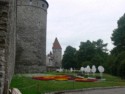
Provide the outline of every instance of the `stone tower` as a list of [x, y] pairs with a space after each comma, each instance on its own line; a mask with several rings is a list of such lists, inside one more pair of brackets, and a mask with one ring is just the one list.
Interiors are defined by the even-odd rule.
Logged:
[[56, 38], [53, 44], [52, 51], [53, 49], [53, 54], [55, 65], [55, 66], [59, 68], [60, 67], [61, 67], [62, 53], [62, 49], [59, 42], [57, 38]]
[[46, 61], [46, 30], [47, 18], [47, 14], [48, 4], [46, 0], [17, 0], [17, 36], [16, 53], [16, 65], [15, 72], [20, 73], [36, 73], [45, 71], [46, 69], [45, 65]]

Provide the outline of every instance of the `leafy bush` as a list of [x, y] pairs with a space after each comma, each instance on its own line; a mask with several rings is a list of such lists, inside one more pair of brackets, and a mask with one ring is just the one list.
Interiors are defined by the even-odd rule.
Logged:
[[[122, 74], [118, 72], [120, 72], [120, 68], [122, 67], [120, 67], [122, 63], [122, 61], [125, 61], [124, 55], [125, 57], [125, 51], [123, 52], [119, 53], [121, 54], [118, 54], [117, 58], [116, 56], [110, 56], [108, 62], [107, 67], [109, 68], [106, 68], [110, 71], [108, 72], [111, 73], [111, 74], [116, 76], [121, 76]], [[119, 74], [120, 74], [121, 75], [119, 75]]]
[[125, 79], [125, 60], [123, 61], [122, 61], [118, 69], [118, 74], [121, 78]]

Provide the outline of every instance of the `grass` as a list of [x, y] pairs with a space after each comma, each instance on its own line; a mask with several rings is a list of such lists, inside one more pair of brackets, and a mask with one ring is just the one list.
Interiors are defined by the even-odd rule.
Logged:
[[[106, 81], [94, 82], [82, 82], [66, 81], [44, 81], [34, 80], [30, 77], [15, 75], [14, 76], [11, 83], [10, 87], [14, 87], [19, 88], [19, 89], [22, 93], [23, 94], [44, 94], [46, 92], [50, 92], [57, 91], [66, 90], [81, 89], [86, 88], [99, 87], [103, 87], [118, 86], [125, 86], [125, 80], [121, 80], [120, 78], [106, 74], [104, 74], [104, 78], [106, 78]], [[60, 73], [47, 73], [47, 75], [58, 74]]]

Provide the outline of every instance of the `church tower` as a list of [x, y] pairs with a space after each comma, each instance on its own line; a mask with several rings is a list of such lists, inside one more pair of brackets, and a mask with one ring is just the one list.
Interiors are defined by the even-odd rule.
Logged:
[[53, 49], [53, 55], [55, 64], [55, 68], [56, 67], [60, 68], [61, 67], [62, 53], [62, 49], [59, 42], [57, 38], [56, 38], [53, 44], [52, 51]]

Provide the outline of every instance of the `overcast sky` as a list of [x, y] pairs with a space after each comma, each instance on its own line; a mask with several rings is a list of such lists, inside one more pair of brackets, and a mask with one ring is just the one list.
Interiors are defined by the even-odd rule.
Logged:
[[52, 46], [55, 39], [55, 37], [57, 37], [62, 47], [63, 51], [64, 51], [66, 47], [70, 45], [71, 46], [76, 48], [79, 49], [80, 42], [85, 42], [86, 40], [95, 41], [98, 39], [101, 39], [105, 42], [103, 43], [108, 43], [107, 49], [108, 48], [110, 51], [113, 47], [112, 42], [110, 38], [111, 38], [111, 35], [114, 29], [117, 28], [117, 21], [125, 12], [125, 0], [47, 0], [49, 4], [48, 12], [47, 25], [47, 54], [52, 50]]

